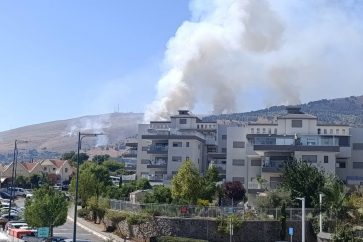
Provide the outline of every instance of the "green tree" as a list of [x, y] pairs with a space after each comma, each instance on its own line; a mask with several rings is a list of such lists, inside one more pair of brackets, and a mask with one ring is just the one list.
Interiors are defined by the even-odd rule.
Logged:
[[291, 195], [290, 191], [280, 188], [279, 189], [275, 189], [267, 192], [266, 196], [262, 196], [258, 197], [257, 202], [257, 207], [262, 208], [273, 208], [282, 207], [283, 204], [286, 204], [287, 206], [291, 206], [293, 202], [291, 199]]
[[195, 204], [199, 197], [201, 186], [201, 179], [198, 170], [190, 159], [186, 159], [180, 167], [177, 173], [173, 178], [171, 182], [172, 184], [171, 190], [173, 199], [177, 201], [182, 203], [186, 203]]
[[19, 187], [25, 188], [29, 187], [29, 178], [25, 177], [21, 175], [19, 176], [17, 176], [15, 181], [15, 185]]
[[[63, 154], [62, 153], [61, 159], [64, 160], [68, 160], [72, 166], [75, 166], [77, 163], [77, 154], [73, 151], [69, 151], [71, 152], [67, 152]], [[80, 157], [79, 155], [80, 160], [80, 164], [82, 164], [89, 159], [89, 156], [85, 153], [80, 153]]]
[[135, 186], [136, 190], [145, 190], [150, 189], [153, 187], [149, 184], [151, 183], [147, 180], [149, 179], [144, 178], [140, 178], [142, 179], [139, 179], [136, 181], [136, 185]]
[[106, 161], [110, 159], [110, 155], [106, 154], [104, 155], [95, 155], [92, 159], [92, 161], [97, 163], [100, 164], [101, 164]]
[[283, 173], [282, 178], [283, 178], [282, 187], [290, 191], [292, 201], [298, 197], [305, 197], [306, 207], [308, 208], [317, 207], [319, 203], [319, 199], [317, 194], [323, 190], [325, 182], [325, 176], [324, 172], [320, 170], [316, 167], [304, 161], [299, 160], [289, 160], [291, 161], [286, 161], [283, 169]]
[[[82, 165], [80, 169], [79, 182], [79, 189], [78, 187], [79, 194], [79, 198], [81, 198], [82, 203], [82, 207], [87, 207], [87, 201], [90, 197], [95, 196], [97, 200], [101, 195], [106, 193], [108, 186], [112, 186], [112, 183], [110, 179], [109, 172], [104, 166], [100, 165], [91, 162], [87, 162]], [[75, 181], [76, 177], [73, 177], [71, 182], [70, 191], [73, 192], [75, 191]]]
[[210, 183], [215, 183], [221, 180], [219, 176], [219, 173], [217, 167], [214, 165], [213, 165], [209, 167], [204, 178], [205, 178], [206, 181]]
[[106, 160], [101, 164], [106, 167], [110, 172], [111, 173], [115, 175], [124, 175], [125, 173], [125, 167], [124, 163], [119, 162], [112, 160]]
[[34, 174], [29, 177], [29, 181], [31, 186], [31, 188], [35, 188], [39, 187], [39, 183], [41, 182], [41, 176], [38, 174]]
[[54, 190], [52, 187], [44, 186], [36, 190], [35, 190], [33, 198], [26, 201], [25, 206], [25, 211], [24, 213], [26, 222], [33, 227], [50, 227], [50, 232], [49, 236], [53, 236], [53, 228], [64, 224], [66, 221], [68, 208], [68, 204], [66, 199], [64, 195], [59, 191]]
[[162, 185], [158, 185], [153, 187], [153, 191], [152, 192], [147, 194], [144, 201], [146, 203], [171, 203], [172, 201], [171, 189]]

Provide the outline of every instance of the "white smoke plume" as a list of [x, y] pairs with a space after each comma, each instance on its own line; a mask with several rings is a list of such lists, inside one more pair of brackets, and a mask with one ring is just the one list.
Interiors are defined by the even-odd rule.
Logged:
[[[243, 105], [237, 101], [245, 90], [261, 90], [261, 95], [252, 98], [263, 99], [266, 105], [289, 104], [298, 104], [302, 99], [317, 99], [337, 96], [358, 94], [355, 85], [361, 82], [363, 75], [363, 30], [362, 25], [363, 3], [359, 1], [305, 0], [193, 0], [190, 4], [192, 18], [181, 25], [168, 43], [164, 59], [165, 71], [157, 85], [157, 94], [154, 101], [147, 108], [144, 120], [164, 119], [181, 108], [193, 109], [198, 103], [210, 103], [214, 113], [234, 112]], [[343, 86], [336, 88], [338, 84]]]

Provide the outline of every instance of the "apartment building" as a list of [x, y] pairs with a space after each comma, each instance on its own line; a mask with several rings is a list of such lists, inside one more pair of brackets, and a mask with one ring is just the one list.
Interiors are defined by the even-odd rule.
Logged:
[[296, 107], [287, 107], [287, 114], [277, 117], [276, 122], [264, 123], [249, 123], [242, 126], [244, 127], [231, 127], [227, 128], [227, 180], [236, 180], [240, 181], [249, 189], [253, 190], [261, 188], [257, 181], [259, 177], [267, 182], [267, 186], [274, 188], [281, 182], [281, 173], [284, 161], [294, 159], [306, 161], [325, 171], [338, 176], [349, 184], [361, 184], [363, 181], [363, 129], [353, 129], [348, 126], [342, 125], [333, 125], [319, 124], [317, 117], [301, 112], [300, 108]]
[[224, 157], [218, 149], [217, 142], [218, 124], [215, 122], [204, 122], [199, 118], [191, 114], [186, 110], [180, 110], [177, 115], [171, 116], [169, 121], [153, 121], [148, 124], [140, 124], [138, 128], [137, 168], [137, 177], [143, 177], [147, 178], [151, 181], [158, 182], [162, 182], [170, 180], [177, 171], [184, 160], [189, 159], [193, 161], [202, 175], [208, 167], [208, 154], [211, 157], [216, 157], [216, 163], [221, 163], [221, 167], [226, 166], [219, 160]]
[[250, 192], [261, 190], [261, 180], [265, 181], [267, 187], [276, 188], [281, 181], [283, 163], [287, 160], [297, 159], [306, 161], [325, 171], [338, 176], [348, 184], [363, 184], [363, 128], [354, 128], [344, 125], [319, 123], [318, 117], [301, 112], [300, 108], [291, 106], [287, 108], [287, 113], [278, 117], [272, 121], [249, 123], [214, 122], [210, 123], [205, 122], [185, 110], [181, 110], [178, 115], [170, 116], [170, 121], [154, 122], [139, 125], [139, 132], [137, 154], [137, 176], [163, 182], [170, 179], [177, 171], [182, 162], [186, 159], [192, 159], [202, 175], [212, 163], [217, 167], [222, 178], [228, 181], [241, 181]]

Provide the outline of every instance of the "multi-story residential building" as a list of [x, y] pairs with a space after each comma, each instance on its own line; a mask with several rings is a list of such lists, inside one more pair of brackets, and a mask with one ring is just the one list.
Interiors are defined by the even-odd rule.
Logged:
[[[208, 165], [208, 153], [213, 157], [217, 157], [216, 161], [223, 158], [222, 150], [218, 150], [217, 141], [218, 124], [215, 122], [204, 122], [199, 118], [191, 114], [186, 110], [180, 110], [178, 114], [170, 117], [170, 121], [153, 121], [148, 124], [140, 124], [138, 136], [137, 173], [137, 177], [146, 177], [153, 181], [163, 181], [170, 180], [173, 175], [177, 172], [182, 162], [187, 159], [192, 160], [201, 173], [204, 173]], [[220, 160], [215, 163], [221, 163], [221, 166], [225, 165]]]
[[194, 162], [202, 175], [210, 164], [216, 165], [222, 177], [229, 181], [240, 181], [251, 191], [261, 189], [261, 181], [265, 181], [268, 187], [275, 188], [281, 181], [282, 169], [284, 161], [294, 159], [306, 161], [325, 171], [338, 176], [348, 184], [363, 184], [363, 128], [352, 128], [346, 125], [330, 124], [321, 124], [315, 116], [301, 112], [299, 107], [288, 107], [286, 115], [281, 115], [272, 121], [249, 123], [237, 123], [219, 122], [207, 123], [183, 110], [177, 115], [171, 117], [170, 121], [154, 122], [139, 125], [139, 132], [137, 162], [137, 176], [162, 181], [170, 179], [177, 171], [182, 161], [189, 158]]
[[[348, 167], [353, 168], [352, 164], [356, 167], [360, 167], [362, 163], [358, 162], [359, 155], [352, 151], [352, 141], [357, 142], [363, 138], [361, 135], [353, 137], [349, 126], [341, 125], [333, 125], [319, 124], [317, 117], [301, 112], [299, 107], [287, 107], [287, 114], [276, 118], [276, 122], [266, 123], [250, 123], [246, 124], [242, 127], [231, 127], [227, 129], [227, 180], [237, 180], [242, 182], [250, 189], [255, 189], [259, 188], [257, 181], [259, 177], [268, 182], [267, 185], [273, 188], [281, 181], [281, 172], [284, 161], [294, 159], [306, 161], [329, 173], [340, 176], [341, 178], [349, 183], [351, 179], [348, 174], [352, 174]], [[357, 143], [353, 143], [353, 147], [358, 150], [362, 144], [362, 150], [356, 152], [363, 152], [363, 143]], [[354, 179], [358, 179], [359, 174], [363, 177], [362, 170], [354, 172]], [[352, 158], [358, 159], [352, 163]]]

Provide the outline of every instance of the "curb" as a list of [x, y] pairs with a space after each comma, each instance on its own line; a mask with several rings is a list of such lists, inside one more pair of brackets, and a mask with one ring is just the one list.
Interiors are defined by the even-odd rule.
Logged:
[[[93, 230], [84, 225], [79, 222], [77, 222], [77, 225], [83, 229], [102, 239], [105, 241], [107, 241], [111, 239], [112, 238], [107, 237], [104, 235], [100, 233], [96, 232]], [[72, 217], [68, 216], [67, 215], [67, 219], [73, 222], [74, 222], [74, 219]]]

